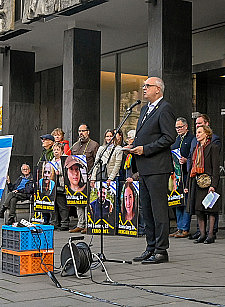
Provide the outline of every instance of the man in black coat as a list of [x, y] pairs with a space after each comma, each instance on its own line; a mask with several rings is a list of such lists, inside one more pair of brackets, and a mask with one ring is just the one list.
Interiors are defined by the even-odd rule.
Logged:
[[34, 184], [32, 175], [30, 173], [30, 166], [26, 164], [22, 164], [21, 169], [22, 174], [13, 185], [10, 181], [8, 177], [7, 181], [9, 192], [1, 210], [0, 211], [0, 218], [4, 218], [4, 212], [5, 212], [8, 207], [9, 209], [9, 218], [7, 224], [10, 225], [14, 223], [15, 221], [16, 203], [20, 200], [22, 201], [30, 198], [30, 196], [34, 191], [33, 186]]
[[[187, 158], [189, 154], [190, 150], [191, 143], [194, 136], [188, 129], [188, 124], [186, 119], [182, 117], [178, 117], [176, 121], [176, 125], [177, 137], [175, 143], [171, 146], [171, 150], [176, 150], [180, 151], [180, 156], [178, 160], [173, 155], [175, 166], [175, 173], [178, 180], [176, 179], [177, 187], [182, 193], [186, 183], [187, 175]], [[184, 207], [176, 207], [177, 231], [169, 235], [171, 236], [169, 237], [182, 238], [188, 237], [189, 234], [191, 217], [186, 211], [187, 195], [186, 192], [185, 197], [186, 202]], [[178, 162], [176, 166], [176, 161]]]
[[170, 147], [174, 142], [176, 138], [175, 125], [175, 117], [171, 105], [163, 99], [164, 85], [163, 81], [159, 78], [155, 77], [150, 77], [145, 82], [144, 87], [144, 97], [149, 103], [142, 108], [137, 126], [134, 144], [134, 148], [129, 151], [135, 155], [137, 166], [139, 172], [140, 190], [140, 200], [142, 205], [144, 218], [147, 244], [146, 250], [141, 256], [134, 258], [134, 261], [142, 261], [142, 264], [159, 263], [168, 261], [168, 255], [167, 250], [169, 246], [169, 227], [168, 204], [167, 191], [168, 193], [168, 182], [169, 176], [173, 169], [172, 159]]

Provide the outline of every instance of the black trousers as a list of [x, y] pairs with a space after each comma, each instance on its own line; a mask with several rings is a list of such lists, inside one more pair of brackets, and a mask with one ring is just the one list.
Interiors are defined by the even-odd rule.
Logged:
[[167, 198], [168, 186], [169, 174], [160, 174], [156, 175], [152, 175], [140, 176], [139, 180], [140, 182], [140, 196], [142, 207], [145, 226], [147, 246], [146, 250], [156, 253], [163, 254], [167, 254], [166, 250], [169, 246], [169, 230], [168, 197]]
[[52, 213], [52, 223], [56, 226], [60, 226], [60, 222], [62, 227], [69, 227], [69, 209], [66, 204], [66, 196], [63, 194], [58, 193], [56, 194], [55, 205], [55, 211], [56, 212]]
[[28, 199], [26, 194], [21, 193], [17, 192], [18, 193], [13, 192], [9, 192], [4, 203], [4, 207], [5, 207], [9, 209], [9, 218], [15, 218], [16, 214], [16, 204], [19, 200], [23, 200], [21, 201]]

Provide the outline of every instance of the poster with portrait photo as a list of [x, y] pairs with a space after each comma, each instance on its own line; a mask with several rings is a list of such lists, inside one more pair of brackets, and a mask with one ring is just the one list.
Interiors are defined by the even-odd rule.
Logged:
[[133, 237], [138, 235], [138, 216], [139, 188], [139, 183], [138, 181], [134, 181], [131, 183], [127, 183], [129, 182], [124, 183], [121, 194], [121, 203], [119, 215], [118, 228], [118, 235], [128, 236], [132, 236]]
[[68, 207], [69, 206], [86, 206], [88, 202], [87, 187], [87, 167], [86, 156], [84, 155], [71, 155], [66, 157], [64, 164], [64, 170], [65, 178], [64, 176], [66, 198]]
[[38, 166], [37, 172], [37, 176], [35, 192], [34, 197], [34, 210], [38, 212], [46, 212], [44, 213], [54, 212], [54, 205], [56, 194], [56, 176], [54, 167], [51, 162], [45, 161], [47, 162], [40, 162]]
[[116, 192], [116, 182], [113, 180], [108, 188], [106, 182], [103, 182], [102, 195], [102, 221], [101, 218], [100, 193], [100, 182], [95, 182], [95, 187], [90, 189], [90, 200], [87, 211], [88, 217], [87, 226], [88, 224], [88, 234], [101, 234], [101, 220], [103, 223], [103, 235], [115, 235], [115, 218], [116, 210], [115, 206]]

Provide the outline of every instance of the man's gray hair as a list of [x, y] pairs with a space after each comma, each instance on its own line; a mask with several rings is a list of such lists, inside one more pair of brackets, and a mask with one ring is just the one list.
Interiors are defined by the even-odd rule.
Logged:
[[188, 124], [187, 120], [183, 117], [178, 117], [176, 120], [176, 122], [181, 121], [183, 121], [181, 122], [185, 125], [189, 125]]
[[23, 163], [21, 167], [21, 172], [23, 168], [23, 166], [27, 166], [29, 170], [31, 170], [29, 165], [25, 163]]
[[162, 93], [164, 93], [165, 87], [165, 85], [162, 79], [157, 77], [155, 82], [158, 87], [160, 88]]

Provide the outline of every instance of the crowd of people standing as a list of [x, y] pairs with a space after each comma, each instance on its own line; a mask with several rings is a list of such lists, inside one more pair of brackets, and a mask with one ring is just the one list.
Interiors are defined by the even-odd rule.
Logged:
[[[61, 156], [66, 155], [65, 168], [67, 173], [73, 178], [74, 184], [71, 188], [75, 191], [84, 188], [75, 184], [82, 164], [69, 155], [86, 155], [87, 165], [87, 172], [92, 171], [89, 177], [91, 187], [95, 187], [95, 183], [99, 178], [99, 166], [94, 163], [101, 157], [107, 178], [103, 178], [107, 183], [107, 187], [114, 180], [127, 182], [127, 194], [123, 197], [132, 197], [132, 189], [130, 185], [134, 180], [139, 180], [140, 184], [139, 219], [140, 231], [146, 234], [147, 247], [145, 251], [139, 256], [135, 257], [134, 261], [144, 264], [167, 262], [169, 258], [167, 250], [169, 246], [169, 237], [195, 239], [194, 243], [203, 243], [207, 244], [214, 243], [218, 229], [218, 216], [219, 208], [217, 203], [212, 207], [205, 208], [202, 203], [203, 199], [210, 193], [217, 190], [219, 182], [219, 164], [220, 142], [219, 137], [215, 135], [210, 127], [210, 118], [205, 114], [200, 114], [196, 119], [196, 137], [189, 131], [187, 120], [183, 117], [175, 118], [172, 106], [163, 98], [165, 85], [162, 79], [155, 77], [151, 77], [146, 80], [143, 87], [144, 97], [148, 102], [141, 110], [136, 130], [128, 131], [126, 143], [123, 139], [123, 134], [121, 130], [117, 131], [109, 129], [105, 131], [103, 144], [101, 146], [95, 141], [90, 138], [90, 127], [85, 123], [80, 124], [78, 130], [78, 140], [70, 147], [68, 141], [64, 139], [64, 131], [60, 128], [54, 129], [51, 134], [42, 135], [41, 138], [43, 150], [38, 163], [52, 161], [56, 170], [56, 188], [55, 211], [51, 216], [48, 212], [43, 215], [45, 224], [51, 223], [60, 230], [69, 230], [69, 210], [66, 204], [64, 189], [64, 181], [61, 160]], [[15, 204], [18, 199], [25, 199], [33, 193], [33, 189], [28, 189], [33, 181], [29, 165], [23, 164], [21, 169], [22, 174], [13, 186], [7, 181], [10, 191], [0, 212], [0, 217], [3, 217], [4, 212], [9, 206], [11, 209], [8, 225], [15, 221]], [[176, 207], [177, 230], [169, 235], [168, 201], [167, 197], [168, 189], [168, 180], [173, 173], [174, 189], [181, 187], [185, 195], [184, 206]], [[78, 224], [69, 232], [76, 233], [87, 233], [87, 208], [77, 206]], [[191, 217], [195, 213], [198, 218], [196, 233], [191, 236], [190, 231]], [[48, 190], [51, 182], [49, 175], [43, 176], [43, 184]], [[179, 156], [177, 166], [170, 153], [174, 150], [179, 151]], [[126, 212], [127, 218], [132, 220], [134, 212]], [[117, 200], [120, 199], [121, 188], [118, 183], [118, 191]], [[203, 187], [198, 183], [203, 180]]]

